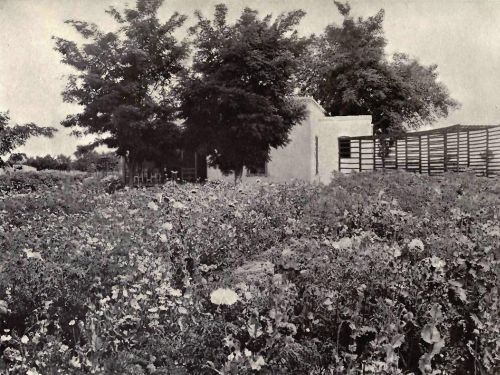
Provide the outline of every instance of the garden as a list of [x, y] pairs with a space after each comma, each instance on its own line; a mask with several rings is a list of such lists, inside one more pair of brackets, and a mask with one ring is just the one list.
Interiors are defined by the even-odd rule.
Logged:
[[222, 183], [188, 184], [169, 183], [153, 188], [110, 191], [102, 181], [78, 176], [45, 178], [41, 183], [34, 173], [15, 183], [22, 193], [1, 186], [0, 201], [0, 372], [7, 374], [441, 374], [494, 374], [500, 372], [499, 262], [500, 256], [499, 179], [478, 178], [468, 174], [449, 174], [438, 179], [404, 172], [337, 175], [328, 187], [300, 183], [236, 185]]

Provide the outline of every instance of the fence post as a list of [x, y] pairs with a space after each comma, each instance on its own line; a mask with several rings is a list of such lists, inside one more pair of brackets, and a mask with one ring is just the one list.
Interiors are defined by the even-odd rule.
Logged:
[[382, 136], [379, 140], [380, 147], [381, 151], [382, 165], [383, 170], [385, 170], [385, 143], [382, 149], [382, 138], [383, 140]]
[[408, 138], [409, 137], [405, 136], [405, 170], [408, 171]]
[[338, 170], [339, 172], [343, 171], [341, 169], [341, 145], [340, 136], [338, 139]]
[[467, 155], [467, 168], [471, 167], [470, 166], [470, 132], [471, 131], [467, 130], [467, 151], [466, 149]]
[[363, 171], [362, 170], [362, 152], [361, 143], [361, 139], [358, 139], [359, 155], [359, 172]]
[[444, 143], [444, 153], [443, 164], [444, 172], [447, 172], [447, 156], [448, 158], [447, 151], [447, 134], [445, 131], [443, 137], [445, 138], [443, 139]]
[[455, 171], [459, 172], [460, 170], [460, 131], [457, 131], [457, 170]]
[[373, 140], [373, 170], [376, 170], [376, 141], [374, 137]]
[[428, 171], [428, 175], [431, 175], [431, 161], [430, 144], [430, 136], [428, 133], [427, 138], [427, 157]]
[[422, 171], [422, 151], [421, 140], [422, 136], [420, 134], [419, 136], [419, 172], [421, 175]]
[[486, 177], [489, 177], [489, 129], [486, 129], [486, 147], [485, 158], [486, 158], [485, 162], [486, 172]]
[[396, 136], [395, 143], [395, 169], [398, 169], [398, 139]]

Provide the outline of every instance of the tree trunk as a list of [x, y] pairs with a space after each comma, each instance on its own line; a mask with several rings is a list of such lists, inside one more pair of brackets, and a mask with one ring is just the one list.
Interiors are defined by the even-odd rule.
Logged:
[[239, 166], [241, 167], [237, 167], [234, 171], [234, 180], [236, 186], [240, 181], [241, 183], [243, 171], [243, 166]]
[[137, 170], [137, 164], [130, 156], [126, 158], [127, 167], [128, 175], [128, 180], [127, 182], [129, 186], [133, 186], [134, 184], [134, 175], [136, 174]]

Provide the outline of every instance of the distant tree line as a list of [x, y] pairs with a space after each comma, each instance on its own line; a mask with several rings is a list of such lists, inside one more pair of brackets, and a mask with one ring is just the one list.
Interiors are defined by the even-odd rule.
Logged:
[[21, 124], [10, 124], [10, 117], [8, 112], [0, 112], [0, 168], [4, 167], [6, 163], [3, 157], [6, 155], [10, 154], [18, 147], [23, 145], [31, 136], [41, 136], [52, 137], [56, 130], [55, 128], [39, 126], [33, 123]]
[[95, 151], [89, 151], [91, 152], [79, 153], [75, 153], [76, 159], [72, 159], [68, 156], [64, 155], [50, 156], [52, 155], [29, 157], [22, 153], [17, 153], [11, 154], [7, 162], [9, 165], [21, 164], [30, 166], [35, 168], [38, 170], [53, 170], [68, 171], [73, 170], [87, 172], [104, 172], [117, 171], [119, 164], [119, 157], [113, 152], [107, 152], [99, 153]]

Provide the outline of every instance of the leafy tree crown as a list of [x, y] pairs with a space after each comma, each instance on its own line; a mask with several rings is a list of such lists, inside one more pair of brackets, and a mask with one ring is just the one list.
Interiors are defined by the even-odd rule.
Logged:
[[290, 129], [304, 117], [304, 108], [289, 97], [293, 92], [293, 76], [304, 42], [297, 34], [295, 28], [305, 12], [296, 11], [281, 15], [273, 20], [271, 15], [260, 18], [257, 11], [246, 8], [235, 23], [227, 24], [227, 7], [221, 4], [216, 6], [213, 20], [206, 19], [197, 11], [198, 22], [191, 30], [196, 48], [192, 73], [184, 78], [181, 109], [185, 120], [186, 138], [193, 146], [204, 148], [210, 157], [210, 164], [218, 167], [224, 172], [241, 172], [243, 166], [253, 167], [268, 160], [270, 149], [286, 145]]
[[90, 147], [103, 144], [117, 149], [117, 153], [136, 161], [162, 158], [173, 152], [178, 145], [180, 134], [179, 126], [175, 123], [176, 109], [171, 91], [177, 77], [184, 69], [184, 61], [188, 54], [188, 44], [177, 40], [173, 33], [185, 22], [186, 16], [175, 13], [165, 22], [161, 22], [157, 16], [162, 0], [138, 0], [135, 9], [128, 8], [121, 12], [112, 7], [107, 11], [119, 25], [119, 31], [104, 33], [95, 25], [83, 21], [73, 20], [65, 21], [76, 29], [89, 42], [79, 46], [75, 42], [55, 37], [56, 49], [63, 57], [62, 61], [76, 69], [77, 73], [70, 75], [63, 97], [66, 102], [76, 103], [84, 107], [81, 113], [69, 116], [61, 123], [65, 126], [74, 128], [74, 134], [79, 135], [83, 133], [96, 135], [97, 139]]
[[309, 51], [305, 55], [298, 75], [298, 83], [303, 93], [311, 95], [317, 99], [331, 115], [373, 115], [374, 131], [388, 132], [420, 127], [447, 116], [450, 110], [459, 107], [458, 103], [451, 98], [445, 85], [438, 81], [437, 65], [423, 66], [415, 59], [403, 54], [396, 54], [389, 59], [385, 51], [386, 43], [383, 27], [384, 11], [381, 10], [374, 15], [365, 19], [352, 17], [349, 3], [335, 2], [339, 12], [344, 17], [341, 25], [332, 24], [326, 27], [324, 33], [310, 38]]

